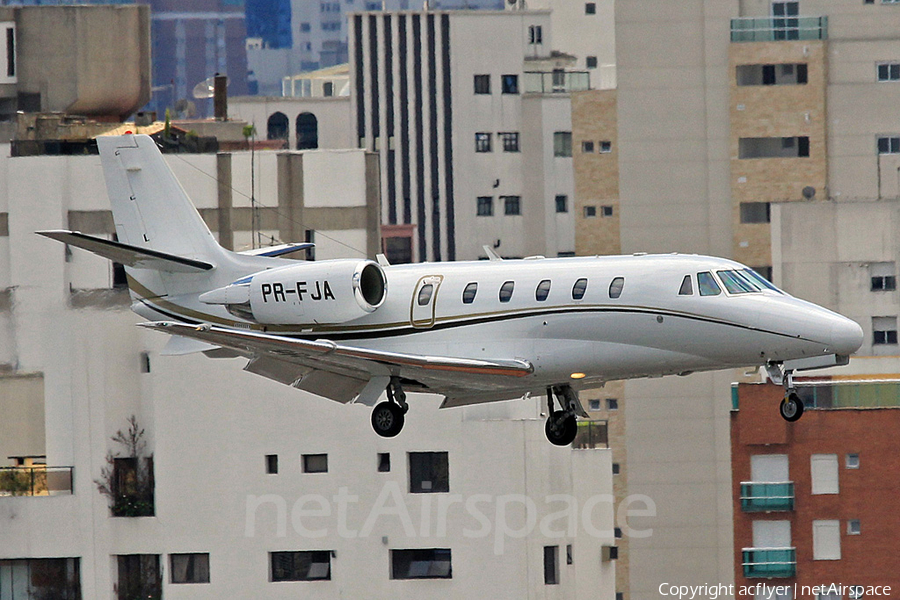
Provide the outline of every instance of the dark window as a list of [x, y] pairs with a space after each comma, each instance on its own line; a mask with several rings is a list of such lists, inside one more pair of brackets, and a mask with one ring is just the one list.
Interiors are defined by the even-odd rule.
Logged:
[[900, 80], [900, 63], [882, 63], [877, 65], [878, 81], [896, 81]]
[[487, 74], [474, 75], [474, 94], [490, 94], [490, 76], [491, 75]]
[[434, 548], [428, 549], [391, 550], [391, 579], [419, 579], [452, 578], [451, 555], [451, 550], [447, 548]]
[[592, 141], [583, 141], [582, 144], [582, 152], [585, 153], [593, 153], [594, 151], [594, 142]]
[[588, 283], [588, 280], [585, 278], [579, 278], [574, 284], [572, 290], [572, 300], [580, 300], [584, 297]]
[[529, 26], [529, 44], [542, 44], [542, 26], [537, 25]]
[[271, 582], [288, 581], [331, 580], [330, 565], [332, 551], [292, 551], [290, 552], [270, 552], [271, 570]]
[[465, 304], [469, 304], [473, 303], [477, 293], [478, 284], [476, 282], [472, 282], [467, 284], [463, 292], [462, 297], [462, 302]]
[[377, 468], [378, 472], [390, 472], [391, 468], [390, 453], [378, 453], [378, 466]]
[[160, 598], [162, 593], [162, 578], [159, 555], [146, 555], [117, 555], [118, 579], [116, 589], [118, 593], [118, 600], [131, 600], [135, 598]]
[[280, 112], [276, 112], [269, 117], [267, 123], [267, 140], [274, 140], [279, 139], [288, 140], [288, 135], [289, 120], [286, 115]]
[[879, 154], [895, 154], [900, 153], [900, 137], [879, 137], [877, 140], [877, 148]]
[[586, 56], [586, 68], [590, 69], [594, 69], [597, 68], [598, 64], [598, 60], [596, 56]]
[[610, 411], [614, 411], [618, 410], [618, 400], [613, 398], [609, 398], [607, 399], [606, 400], [607, 406], [607, 410]]
[[602, 206], [601, 209], [601, 213], [603, 217], [609, 217], [613, 216], [613, 207], [611, 206]]
[[407, 264], [412, 262], [412, 238], [409, 236], [396, 236], [384, 238], [384, 242], [385, 254], [388, 260], [391, 265]]
[[596, 217], [597, 211], [595, 206], [587, 205], [583, 207], [583, 214], [585, 218], [591, 218]]
[[32, 558], [14, 560], [0, 559], [0, 597], [4, 600], [77, 600], [82, 599], [80, 576], [80, 558]]
[[449, 492], [449, 465], [447, 452], [409, 452], [409, 480], [411, 493], [432, 493]]
[[151, 373], [151, 368], [150, 357], [148, 352], [140, 352], [140, 367], [141, 373]]
[[804, 63], [785, 63], [783, 64], [757, 64], [737, 65], [736, 70], [736, 80], [738, 86], [781, 85], [802, 85], [808, 83], [808, 66]]
[[800, 137], [778, 137], [756, 138], [739, 138], [739, 159], [774, 158], [809, 157], [809, 137], [802, 136]]
[[571, 132], [554, 132], [554, 156], [561, 157], [572, 157], [572, 136]]
[[503, 150], [506, 152], [520, 152], [519, 139], [519, 132], [502, 132], [498, 134], [502, 142]]
[[431, 300], [433, 292], [433, 284], [424, 284], [418, 293], [417, 302], [419, 306], [424, 306], [428, 305]]
[[519, 94], [518, 81], [518, 75], [514, 74], [506, 74], [501, 76], [501, 92], [504, 94]]
[[571, 544], [567, 544], [566, 549], [566, 561], [567, 565], [572, 565], [573, 563], [573, 545]]
[[611, 281], [609, 288], [609, 298], [615, 299], [620, 297], [624, 286], [624, 281], [625, 281], [623, 277], [616, 277]]
[[265, 455], [266, 469], [266, 474], [278, 474], [278, 454]]
[[475, 134], [475, 152], [482, 153], [491, 152], [491, 133], [483, 132], [479, 132]]
[[296, 124], [297, 150], [309, 149], [318, 149], [318, 129], [317, 118], [311, 113], [305, 112], [297, 116]]
[[513, 281], [508, 281], [503, 283], [499, 291], [499, 301], [505, 303], [510, 301], [513, 294], [514, 289], [514, 285], [515, 285]]
[[554, 585], [559, 584], [559, 566], [558, 564], [559, 546], [545, 546], [543, 555], [544, 561], [544, 581], [546, 585]]
[[740, 202], [740, 222], [745, 224], [760, 223], [770, 223], [770, 203], [766, 202]]
[[614, 529], [614, 536], [617, 540], [622, 538], [622, 532], [621, 528], [617, 527], [615, 528]]
[[515, 216], [516, 215], [521, 215], [521, 196], [502, 196], [501, 198], [504, 203], [504, 209], [505, 215]]
[[585, 14], [588, 15], [592, 15], [596, 14], [596, 3], [590, 2], [592, 3], [586, 3], [585, 6]]
[[612, 471], [613, 475], [617, 475], [620, 474], [620, 464], [618, 463], [612, 463]]
[[538, 285], [535, 292], [535, 297], [537, 301], [541, 302], [546, 300], [549, 294], [551, 285], [551, 280], [542, 280]]
[[123, 264], [116, 262], [112, 262], [113, 288], [118, 289], [127, 288], [128, 286], [126, 270]]
[[192, 583], [210, 583], [209, 553], [191, 553], [189, 554], [170, 554], [171, 581], [173, 584]]
[[702, 296], [712, 296], [720, 294], [721, 291], [719, 286], [710, 272], [702, 272], [697, 274], [698, 285], [700, 294]]
[[306, 454], [302, 455], [303, 473], [328, 473], [328, 454]]
[[493, 216], [493, 197], [477, 197], [477, 216]]
[[600, 144], [600, 150], [599, 148], [600, 153], [611, 153], [612, 147], [612, 142], [610, 141], [601, 141]]
[[116, 517], [137, 517], [154, 516], [155, 507], [154, 498], [155, 483], [154, 478], [153, 457], [118, 457], [113, 460], [113, 490], [114, 502], [112, 508], [112, 514]]
[[303, 32], [307, 32], [311, 31], [311, 27], [309, 22], [304, 22], [300, 24], [300, 31]]
[[568, 213], [568, 200], [566, 195], [556, 195], [555, 200], [556, 213]]
[[692, 280], [690, 275], [686, 275], [683, 280], [681, 286], [679, 290], [679, 295], [693, 295]]
[[892, 291], [896, 290], [896, 276], [871, 276], [871, 291]]
[[10, 26], [6, 31], [7, 61], [7, 76], [11, 78], [16, 76], [15, 43], [15, 30]]
[[894, 345], [898, 343], [897, 326], [897, 317], [872, 317], [873, 339], [873, 344], [878, 345]]

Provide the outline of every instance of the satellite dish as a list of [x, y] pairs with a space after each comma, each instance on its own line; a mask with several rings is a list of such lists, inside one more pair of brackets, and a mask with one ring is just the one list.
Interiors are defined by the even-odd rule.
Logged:
[[[215, 84], [214, 86], [215, 77], [210, 77], [193, 86], [192, 94], [195, 99], [206, 99], [214, 97]], [[228, 84], [226, 81], [226, 88]]]
[[802, 189], [802, 196], [808, 200], [812, 199], [815, 195], [816, 191], [814, 187], [810, 186], [807, 186]]

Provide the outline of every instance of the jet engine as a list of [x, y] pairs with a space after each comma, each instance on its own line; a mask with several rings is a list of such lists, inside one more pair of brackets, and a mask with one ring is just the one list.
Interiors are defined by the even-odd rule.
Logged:
[[303, 262], [293, 265], [259, 272], [234, 282], [227, 286], [202, 294], [198, 299], [207, 304], [224, 305], [228, 311], [238, 317], [264, 324], [279, 325], [334, 324], [347, 322], [371, 313], [383, 304], [387, 290], [387, 281], [382, 267], [373, 261], [348, 259], [317, 262]]

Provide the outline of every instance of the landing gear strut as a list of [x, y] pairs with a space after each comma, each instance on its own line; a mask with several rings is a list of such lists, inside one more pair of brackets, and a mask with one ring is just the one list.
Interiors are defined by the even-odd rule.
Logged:
[[[547, 387], [548, 416], [545, 428], [546, 436], [551, 443], [558, 446], [567, 446], [573, 442], [577, 434], [577, 415], [586, 416], [575, 391], [568, 385]], [[555, 410], [554, 402], [555, 394], [562, 410]]]
[[782, 366], [775, 364], [768, 364], [766, 367], [769, 375], [774, 383], [783, 385], [785, 389], [785, 395], [779, 406], [779, 410], [780, 414], [785, 421], [791, 422], [795, 422], [802, 416], [804, 409], [803, 403], [796, 391], [796, 388], [793, 381], [793, 371], [789, 369], [785, 370]]
[[382, 402], [375, 406], [372, 412], [371, 421], [373, 428], [378, 435], [388, 438], [394, 437], [399, 434], [403, 427], [405, 420], [405, 415], [408, 410], [408, 405], [406, 401], [406, 395], [402, 388], [399, 378], [393, 376], [387, 388], [388, 401]]

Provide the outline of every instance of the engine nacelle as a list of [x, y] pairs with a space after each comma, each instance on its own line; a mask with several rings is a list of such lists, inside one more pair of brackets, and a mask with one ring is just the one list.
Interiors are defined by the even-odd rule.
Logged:
[[298, 264], [259, 272], [226, 286], [201, 295], [200, 300], [205, 303], [225, 305], [227, 310], [237, 316], [264, 324], [281, 325], [334, 324], [346, 322], [369, 314], [382, 305], [387, 294], [387, 281], [383, 270], [377, 263], [367, 260], [346, 259], [317, 262], [298, 262]]

